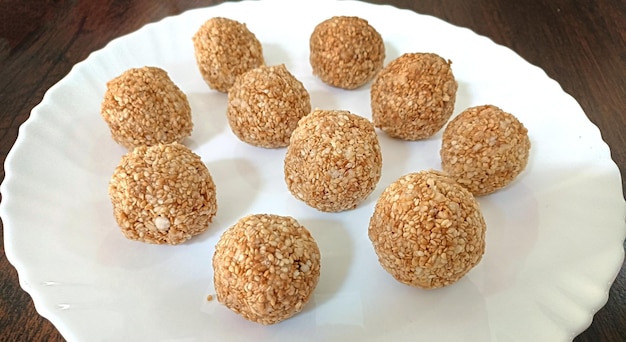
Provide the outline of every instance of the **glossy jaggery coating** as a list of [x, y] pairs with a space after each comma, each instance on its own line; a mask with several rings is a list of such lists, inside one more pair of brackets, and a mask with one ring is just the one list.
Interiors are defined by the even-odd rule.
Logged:
[[302, 83], [293, 76], [283, 64], [276, 66], [262, 66], [251, 70], [238, 77], [228, 94], [227, 118], [232, 131], [240, 140], [255, 146], [270, 148], [284, 147], [288, 145], [290, 137], [300, 119], [311, 112], [311, 103], [309, 94]]
[[373, 124], [392, 137], [407, 140], [418, 140], [430, 137], [442, 129], [453, 113], [458, 85], [453, 75], [450, 62], [433, 53], [406, 53], [392, 61], [380, 71], [373, 83], [370, 92]]
[[108, 190], [116, 221], [124, 234], [128, 239], [157, 244], [179, 244], [207, 230], [217, 211], [216, 190], [211, 174], [198, 155], [185, 146], [177, 143], [139, 146], [122, 157], [110, 180]]
[[308, 230], [291, 217], [267, 214], [257, 214], [244, 217], [224, 232], [218, 241], [212, 261], [214, 272], [214, 284], [218, 301], [248, 320], [265, 325], [274, 324], [289, 318], [301, 311], [310, 299], [317, 285], [320, 274], [320, 251], [315, 240]]
[[160, 68], [147, 66], [140, 68], [132, 68], [106, 83], [107, 87], [101, 107], [101, 115], [110, 128], [112, 138], [117, 142], [128, 149], [143, 145], [153, 145], [159, 143], [165, 143], [180, 142], [191, 134], [193, 127], [190, 105], [186, 96], [170, 78], [166, 71]]
[[349, 111], [316, 109], [310, 114], [302, 118], [292, 134], [284, 162], [284, 176], [288, 188], [293, 195], [310, 206], [324, 212], [337, 212], [354, 208], [366, 198], [375, 188], [380, 178], [382, 169], [382, 156], [377, 135], [370, 121]]
[[372, 79], [382, 67], [385, 59], [385, 49], [384, 42], [380, 34], [364, 19], [352, 16], [335, 16], [323, 21], [316, 26], [310, 37], [310, 62], [314, 75], [318, 77], [324, 82], [332, 86], [347, 89], [355, 89], [362, 86]]
[[528, 162], [531, 145], [527, 130], [521, 122], [513, 115], [504, 111], [494, 105], [485, 105], [468, 108], [451, 120], [444, 130], [440, 152], [443, 170], [453, 177], [476, 196], [489, 194], [507, 186], [524, 170]]
[[220, 17], [215, 17], [206, 21], [192, 37], [196, 62], [205, 81], [211, 88], [221, 92], [228, 92], [237, 77], [247, 71], [260, 66], [264, 64], [263, 49], [261, 43], [245, 24], [232, 19]]
[[459, 280], [481, 261], [485, 248], [485, 239], [486, 225], [477, 202], [471, 193], [452, 178], [438, 171], [429, 170], [404, 175], [388, 186], [379, 197], [369, 224], [368, 234], [382, 267], [398, 281], [411, 286], [428, 289], [446, 286]]

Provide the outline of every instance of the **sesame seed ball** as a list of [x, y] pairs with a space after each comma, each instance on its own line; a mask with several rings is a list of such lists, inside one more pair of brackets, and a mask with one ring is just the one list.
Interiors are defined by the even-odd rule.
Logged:
[[215, 185], [207, 168], [198, 156], [185, 146], [177, 143], [140, 146], [124, 155], [111, 177], [108, 189], [114, 212], [114, 216], [123, 233], [128, 239], [157, 244], [179, 244], [206, 230], [216, 213], [217, 209]]
[[392, 61], [378, 74], [371, 87], [370, 94], [371, 98], [372, 118], [374, 125], [392, 137], [411, 141], [424, 139], [430, 137], [442, 129], [453, 113], [456, 98], [457, 84], [450, 67], [451, 62], [445, 60], [437, 54], [429, 53], [406, 53]]
[[266, 214], [257, 214], [244, 217], [224, 232], [217, 243], [212, 262], [214, 270], [214, 284], [218, 301], [230, 309], [248, 320], [265, 325], [274, 324], [289, 318], [301, 311], [309, 300], [317, 285], [320, 273], [320, 252], [316, 242], [308, 230], [291, 217]]
[[181, 142], [186, 137], [190, 136], [193, 126], [190, 106], [186, 96], [170, 78], [166, 71], [160, 68], [147, 66], [140, 68], [132, 68], [106, 83], [107, 87], [101, 107], [101, 115], [109, 127], [114, 140], [129, 150], [140, 145], [153, 145], [159, 143]]
[[458, 115], [448, 124], [443, 134], [440, 152], [442, 163], [442, 169], [471, 191], [476, 196], [492, 193], [510, 184], [526, 167], [530, 152], [530, 141], [527, 130], [519, 120], [514, 116], [493, 105], [485, 105], [468, 108]]
[[316, 109], [310, 114], [301, 119], [291, 137], [284, 161], [284, 175], [288, 188], [293, 195], [310, 206], [324, 212], [337, 212], [354, 208], [372, 192], [380, 179], [382, 166], [382, 157], [377, 135], [371, 122], [360, 116], [346, 111]]
[[228, 101], [227, 116], [232, 132], [241, 140], [252, 145], [268, 148], [284, 147], [288, 145], [291, 134], [297, 125], [299, 119], [311, 112], [311, 104], [309, 94], [301, 82], [296, 79], [283, 64], [276, 66], [262, 66], [251, 70], [238, 77], [228, 94]]
[[382, 67], [385, 59], [385, 47], [381, 35], [364, 19], [352, 16], [335, 16], [318, 24], [310, 37], [310, 63], [314, 74], [327, 84], [336, 87], [347, 89], [356, 89], [371, 80]]
[[398, 281], [408, 285], [427, 289], [443, 287], [456, 282], [471, 270], [481, 259], [485, 249], [485, 236], [486, 226], [478, 204], [472, 194], [453, 179], [438, 171], [428, 170], [402, 176], [386, 188], [378, 199], [370, 221], [368, 234], [382, 267]]
[[264, 64], [263, 50], [260, 42], [245, 24], [232, 19], [220, 17], [215, 17], [206, 21], [192, 37], [196, 62], [205, 81], [211, 88], [221, 92], [227, 92], [235, 81], [236, 77], [251, 69], [255, 68]]

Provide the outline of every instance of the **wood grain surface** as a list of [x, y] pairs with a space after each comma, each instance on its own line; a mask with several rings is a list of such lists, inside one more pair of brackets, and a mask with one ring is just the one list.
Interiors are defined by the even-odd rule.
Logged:
[[[591, 121], [598, 126], [624, 179], [626, 166], [626, 0], [528, 0], [522, 1], [500, 0], [414, 0], [367, 1], [391, 5], [438, 17], [456, 25], [469, 28], [501, 45], [508, 46], [532, 64], [540, 67], [578, 101]], [[31, 109], [40, 102], [48, 88], [63, 78], [75, 64], [116, 37], [133, 32], [148, 23], [194, 8], [209, 6], [223, 1], [178, 0], [92, 1], [47, 0], [0, 0], [0, 153], [2, 163], [17, 138], [18, 128], [29, 116]], [[64, 341], [55, 327], [37, 313], [28, 294], [21, 289], [15, 269], [6, 259], [2, 240], [0, 258], [0, 341]], [[623, 266], [611, 288], [607, 304], [595, 315], [591, 326], [573, 340], [578, 341], [626, 341], [626, 271]], [[4, 180], [4, 169], [1, 170], [0, 180]]]

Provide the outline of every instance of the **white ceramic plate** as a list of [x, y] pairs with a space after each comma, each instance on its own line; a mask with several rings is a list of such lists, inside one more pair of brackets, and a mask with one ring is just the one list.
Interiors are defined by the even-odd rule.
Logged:
[[[514, 52], [470, 31], [415, 12], [357, 2], [268, 0], [225, 4], [192, 11], [151, 24], [130, 35], [115, 40], [74, 67], [64, 79], [50, 89], [24, 125], [6, 161], [0, 212], [4, 223], [6, 254], [18, 271], [22, 287], [31, 294], [37, 309], [70, 341], [128, 341], [371, 340], [555, 341], [571, 339], [589, 325], [594, 312], [605, 303], [609, 288], [623, 260], [624, 220], [625, 210], [619, 173], [598, 130], [587, 118], [577, 103], [540, 69], [527, 63]], [[310, 91], [313, 107], [348, 110], [370, 118], [368, 86], [351, 92], [328, 87], [312, 76], [308, 60], [308, 37], [317, 23], [334, 15], [355, 15], [367, 19], [381, 34], [386, 42], [387, 62], [405, 52], [435, 52], [452, 61], [459, 88], [455, 114], [470, 106], [490, 103], [516, 115], [529, 129], [533, 149], [527, 170], [509, 188], [479, 199], [488, 227], [486, 252], [482, 262], [457, 284], [431, 292], [398, 284], [379, 266], [366, 232], [376, 198], [389, 183], [407, 172], [440, 167], [439, 152], [441, 134], [421, 142], [402, 142], [379, 134], [384, 162], [382, 179], [373, 194], [354, 211], [322, 214], [291, 197], [281, 177], [284, 149], [268, 150], [247, 145], [234, 138], [225, 119], [226, 95], [210, 90], [200, 78], [194, 59], [191, 37], [204, 21], [217, 15], [245, 22], [263, 44], [267, 65], [283, 63]], [[98, 111], [107, 81], [127, 69], [147, 65], [163, 67], [190, 98], [195, 126], [193, 134], [185, 143], [203, 158], [217, 184], [219, 211], [209, 231], [180, 246], [157, 246], [126, 240], [116, 226], [107, 194], [107, 182], [125, 150], [114, 143]], [[322, 274], [313, 299], [300, 314], [275, 326], [262, 326], [246, 321], [206, 296], [213, 293], [211, 260], [215, 243], [223, 231], [241, 217], [253, 213], [290, 214], [310, 229], [322, 250]]]

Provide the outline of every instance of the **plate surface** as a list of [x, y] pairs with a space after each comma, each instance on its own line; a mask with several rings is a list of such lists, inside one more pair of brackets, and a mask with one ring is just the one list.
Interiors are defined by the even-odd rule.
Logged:
[[[4, 224], [6, 255], [19, 272], [21, 286], [32, 295], [38, 311], [52, 322], [69, 341], [187, 341], [312, 340], [323, 341], [352, 339], [369, 340], [557, 341], [570, 339], [590, 325], [593, 313], [603, 305], [624, 256], [625, 212], [619, 173], [597, 128], [589, 121], [577, 102], [541, 71], [510, 50], [468, 30], [410, 11], [352, 1], [309, 1], [267, 0], [220, 4], [170, 17], [115, 40], [90, 56], [48, 91], [21, 129], [17, 141], [6, 160], [0, 212]], [[492, 103], [517, 116], [529, 130], [532, 146], [529, 166], [512, 186], [479, 199], [488, 227], [486, 252], [481, 263], [459, 282], [439, 290], [426, 291], [399, 284], [380, 267], [367, 236], [367, 226], [377, 197], [389, 183], [405, 173], [440, 167], [441, 132], [426, 141], [408, 142], [394, 140], [378, 132], [384, 159], [382, 179], [370, 197], [355, 210], [341, 213], [320, 213], [292, 197], [284, 184], [282, 170], [285, 149], [260, 149], [241, 142], [231, 132], [226, 120], [227, 95], [208, 89], [195, 64], [191, 37], [204, 21], [217, 15], [244, 22], [263, 44], [267, 65], [284, 64], [310, 91], [313, 108], [344, 109], [371, 119], [368, 85], [353, 92], [331, 88], [312, 76], [308, 58], [308, 37], [317, 23], [334, 15], [356, 15], [368, 20], [381, 34], [386, 44], [387, 62], [406, 52], [433, 52], [453, 61], [452, 68], [459, 85], [455, 114], [469, 106]], [[217, 187], [219, 211], [209, 230], [180, 246], [155, 246], [124, 239], [115, 223], [107, 193], [108, 180], [125, 150], [114, 143], [99, 112], [106, 82], [129, 68], [147, 65], [162, 67], [189, 98], [193, 110], [194, 132], [184, 143], [200, 155], [212, 174]], [[206, 296], [213, 293], [211, 260], [214, 246], [222, 232], [242, 216], [254, 213], [271, 213], [294, 216], [314, 234], [322, 253], [322, 274], [314, 296], [301, 314], [274, 326], [261, 326], [242, 319]]]

